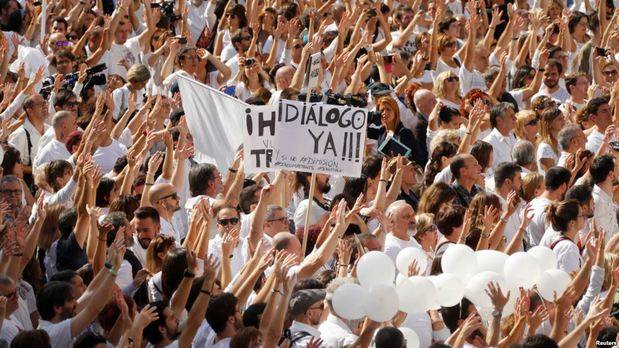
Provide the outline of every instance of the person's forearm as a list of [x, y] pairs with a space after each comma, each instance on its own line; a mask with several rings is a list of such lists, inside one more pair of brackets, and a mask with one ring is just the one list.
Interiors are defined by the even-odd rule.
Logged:
[[179, 338], [179, 347], [190, 347], [194, 337], [198, 329], [203, 322], [211, 295], [212, 289], [203, 288], [210, 285], [208, 284], [202, 284], [198, 297], [196, 298], [188, 315], [188, 319]]
[[[288, 304], [290, 300], [291, 294], [290, 292], [279, 293], [282, 295], [275, 296], [276, 300], [279, 300], [278, 307], [279, 310], [276, 311], [272, 321], [269, 324], [267, 331], [266, 337], [270, 340], [274, 338], [279, 340], [278, 336], [280, 336], [283, 331], [284, 323], [288, 310]], [[276, 346], [276, 344], [265, 344], [264, 347], [271, 347]], [[276, 343], [276, 341], [272, 343]]]
[[44, 220], [39, 218], [36, 221], [29, 232], [24, 241], [22, 261], [20, 273], [26, 265], [31, 259], [37, 246], [40, 234], [41, 229], [44, 222]]
[[346, 230], [350, 222], [346, 221], [343, 224], [337, 223], [323, 244], [313, 253], [304, 259], [300, 266], [299, 277], [301, 279], [312, 275], [329, 260], [336, 250], [338, 241], [340, 237]]
[[238, 300], [238, 305], [240, 308], [244, 308], [256, 282], [260, 276], [262, 274], [263, 270], [259, 268], [255, 268], [251, 273], [249, 277], [248, 277], [243, 281], [242, 285], [235, 294]]
[[195, 248], [198, 259], [206, 259], [208, 253], [211, 227], [213, 222], [214, 221], [210, 220], [206, 222], [203, 222], [200, 228], [200, 232], [197, 244]]
[[[87, 241], [86, 246], [86, 252], [89, 262], [94, 263], [98, 242], [98, 228], [96, 219], [95, 215], [89, 215], [89, 229]], [[105, 244], [105, 240], [101, 242]]]
[[521, 339], [524, 333], [525, 327], [525, 319], [526, 318], [522, 317], [517, 319], [515, 325], [510, 332], [506, 337], [499, 341], [498, 348], [506, 348], [510, 347], [514, 344], [518, 343]]
[[224, 289], [229, 285], [233, 278], [232, 273], [231, 265], [231, 261], [229, 256], [222, 253], [221, 260], [221, 274], [220, 276], [221, 288]]
[[227, 206], [237, 206], [239, 201], [239, 197], [243, 187], [244, 177], [244, 172], [243, 168], [239, 168], [234, 181], [231, 187], [225, 195], [224, 200], [224, 204]]
[[107, 341], [111, 343], [115, 346], [117, 346], [123, 334], [131, 323], [131, 319], [121, 314], [118, 317], [111, 330], [107, 333], [106, 337]]
[[174, 169], [172, 173], [171, 184], [175, 187], [178, 192], [182, 192], [184, 188], [185, 172], [185, 160], [182, 154], [178, 154], [178, 157], [174, 159], [175, 164]]
[[[174, 167], [174, 150], [173, 146], [174, 146], [172, 142], [168, 143], [170, 144], [166, 144], [166, 151], [162, 169], [161, 177], [168, 181], [172, 182]], [[164, 132], [168, 132], [165, 129]], [[179, 189], [177, 186], [177, 190]]]
[[96, 241], [95, 246], [95, 250], [92, 263], [93, 271], [95, 275], [100, 273], [100, 271], [104, 268], [105, 260], [107, 249], [107, 243], [106, 239], [101, 238]]
[[386, 196], [385, 202], [383, 207], [387, 207], [396, 200], [401, 190], [403, 171], [401, 170], [397, 170], [392, 180], [391, 185], [388, 190]]
[[[497, 316], [492, 316], [490, 323], [488, 327], [488, 331], [486, 339], [488, 346], [493, 347], [497, 346], [501, 335], [500, 325], [501, 323], [501, 313]], [[503, 312], [500, 308], [499, 313]]]
[[252, 303], [252, 304], [263, 303], [268, 303], [268, 300], [271, 293], [276, 283], [275, 274], [276, 273], [272, 272], [271, 273], [267, 278], [264, 284], [261, 288], [257, 295], [253, 298]]
[[503, 252], [508, 255], [510, 255], [520, 250], [521, 245], [522, 247], [522, 242], [524, 234], [526, 228], [521, 225], [517, 231], [517, 232], [512, 238], [507, 246], [504, 250]]
[[304, 52], [304, 54], [302, 54], [301, 59], [297, 68], [294, 74], [290, 87], [296, 89], [296, 90], [300, 90], [302, 89], [304, 80], [306, 63], [309, 57], [309, 52]]
[[498, 99], [501, 95], [502, 92], [504, 88], [502, 88], [505, 84], [504, 85], [505, 77], [505, 67], [503, 64], [500, 69], [491, 86], [488, 91], [488, 94], [495, 99]]
[[175, 314], [176, 318], [180, 318], [187, 302], [189, 295], [193, 282], [194, 277], [183, 276], [182, 280], [176, 290], [172, 295], [170, 302], [170, 307], [174, 314]]

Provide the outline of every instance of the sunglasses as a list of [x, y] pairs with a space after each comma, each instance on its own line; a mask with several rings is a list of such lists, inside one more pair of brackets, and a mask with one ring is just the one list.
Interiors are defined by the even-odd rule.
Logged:
[[524, 125], [529, 126], [537, 125], [539, 122], [540, 121], [536, 118], [533, 119], [529, 121]]
[[449, 76], [451, 77], [447, 77], [446, 80], [448, 82], [458, 82], [459, 80], [460, 79], [456, 76]]
[[178, 200], [178, 196], [177, 193], [172, 193], [172, 194], [162, 197], [161, 200], [168, 199], [166, 198], [171, 198], [177, 200]]
[[218, 222], [221, 225], [225, 227], [229, 225], [237, 225], [239, 221], [239, 218], [230, 218], [228, 219], [219, 219]]
[[616, 76], [617, 74], [617, 70], [610, 70], [608, 71], [603, 71], [603, 74], [607, 76]]
[[295, 49], [299, 49], [303, 47], [302, 44], [297, 44], [293, 46]]

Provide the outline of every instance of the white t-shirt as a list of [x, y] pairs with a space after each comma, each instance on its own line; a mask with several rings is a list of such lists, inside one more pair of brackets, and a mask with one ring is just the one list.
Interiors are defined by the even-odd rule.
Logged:
[[586, 149], [596, 154], [599, 149], [603, 143], [604, 135], [604, 134], [598, 131], [597, 128], [594, 128], [587, 138], [586, 146]]
[[71, 319], [67, 319], [58, 323], [52, 323], [48, 321], [40, 319], [38, 328], [47, 332], [50, 338], [52, 348], [53, 347], [72, 347], [71, 323]]
[[554, 246], [553, 251], [557, 258], [558, 264], [558, 268], [570, 274], [571, 272], [579, 270], [582, 264], [582, 258], [579, 252], [578, 248], [574, 242], [570, 240], [561, 240]]
[[546, 207], [552, 203], [552, 201], [546, 198], [542, 197], [538, 197], [533, 199], [530, 203], [533, 213], [533, 217], [527, 229], [527, 236], [529, 240], [530, 246], [537, 246], [540, 242], [543, 235], [546, 229]]
[[54, 160], [67, 160], [71, 157], [71, 153], [67, 149], [65, 144], [53, 138], [47, 145], [40, 150], [37, 156], [34, 160], [34, 169], [42, 165], [50, 162]]
[[[304, 227], [307, 211], [308, 204], [308, 200], [304, 198], [304, 200], [300, 202], [294, 214], [294, 218], [295, 228], [298, 229]], [[312, 203], [311, 215], [309, 219], [309, 226], [313, 225], [319, 222], [320, 218], [325, 214], [330, 213], [324, 209], [314, 201]]]
[[385, 240], [384, 251], [395, 263], [398, 253], [403, 249], [410, 247], [416, 247], [422, 249], [421, 245], [411, 236], [410, 236], [408, 241], [400, 239], [395, 236], [391, 232], [386, 235]]
[[114, 165], [117, 159], [127, 154], [127, 148], [115, 139], [113, 139], [110, 145], [103, 147], [99, 147], [95, 152], [93, 156], [93, 162], [100, 166], [103, 174], [112, 171]]
[[546, 159], [552, 159], [556, 166], [559, 159], [559, 155], [552, 149], [551, 145], [545, 142], [540, 142], [537, 148], [536, 157], [538, 168], [541, 173], [545, 173], [541, 164], [541, 159], [545, 158]]

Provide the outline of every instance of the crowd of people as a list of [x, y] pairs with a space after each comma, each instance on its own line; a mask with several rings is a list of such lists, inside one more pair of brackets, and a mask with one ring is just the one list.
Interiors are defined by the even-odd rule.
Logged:
[[[608, 0], [447, 0], [236, 0], [52, 0], [0, 0], [0, 163], [0, 347], [407, 347], [403, 329], [414, 330], [420, 347], [602, 347], [618, 345], [619, 228], [617, 214], [619, 195], [619, 3]], [[244, 170], [243, 150], [229, 154], [230, 166], [217, 168], [206, 154], [194, 149], [193, 139], [206, 136], [188, 128], [177, 80], [182, 74], [252, 105], [276, 104], [287, 99], [363, 107], [377, 115], [369, 125], [361, 177], [315, 176], [315, 195], [308, 201], [312, 175], [302, 172], [249, 173]], [[395, 262], [401, 250], [415, 246], [427, 256], [427, 268], [410, 267], [405, 277], [442, 274], [441, 257], [457, 243], [478, 250], [496, 250], [509, 255], [542, 245], [554, 252], [559, 268], [572, 276], [567, 291], [545, 300], [534, 287], [510, 292], [491, 282], [486, 291], [493, 309], [489, 319], [466, 296], [456, 306], [435, 308], [423, 313], [399, 312], [388, 321], [346, 320], [334, 310], [332, 300], [338, 288], [357, 281], [357, 260], [370, 251], [382, 251]], [[322, 66], [316, 86], [307, 86], [308, 60], [319, 52]], [[396, 156], [379, 152], [382, 144], [395, 139], [406, 151]], [[502, 314], [510, 297], [516, 300], [516, 312]]]

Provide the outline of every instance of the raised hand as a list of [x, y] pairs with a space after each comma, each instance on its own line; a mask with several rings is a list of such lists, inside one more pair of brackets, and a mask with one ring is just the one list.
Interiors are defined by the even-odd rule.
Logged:
[[495, 310], [502, 311], [505, 306], [508, 302], [510, 297], [510, 291], [504, 294], [499, 284], [497, 283], [490, 282], [487, 289], [484, 290], [489, 297]]
[[147, 304], [135, 317], [133, 324], [136, 327], [144, 329], [151, 323], [159, 319], [156, 309], [156, 307]]

